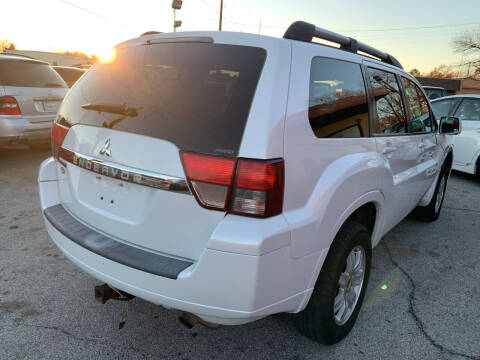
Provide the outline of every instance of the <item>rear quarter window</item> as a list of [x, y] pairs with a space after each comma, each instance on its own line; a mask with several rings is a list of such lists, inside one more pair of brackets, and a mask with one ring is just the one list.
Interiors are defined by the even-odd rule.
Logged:
[[308, 114], [311, 127], [316, 137], [321, 138], [331, 137], [344, 138], [352, 138], [368, 136], [368, 105], [365, 85], [361, 69], [359, 64], [325, 58], [317, 57], [312, 59], [310, 75], [309, 107]]
[[6, 86], [29, 87], [41, 87], [45, 88], [52, 87], [68, 87], [63, 80], [48, 64], [44, 64], [28, 60], [4, 60], [6, 59], [0, 61], [0, 85]]

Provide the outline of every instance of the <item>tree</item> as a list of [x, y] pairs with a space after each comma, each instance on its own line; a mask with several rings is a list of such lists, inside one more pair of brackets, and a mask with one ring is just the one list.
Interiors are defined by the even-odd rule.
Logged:
[[58, 52], [63, 54], [72, 55], [84, 58], [88, 63], [95, 63], [98, 59], [98, 57], [94, 55], [88, 56], [86, 53], [78, 51], [69, 51], [60, 49]]
[[7, 39], [0, 39], [0, 52], [2, 53], [6, 51], [4, 50], [13, 50], [17, 49], [16, 45], [12, 42]]
[[417, 76], [421, 76], [421, 74], [419, 70], [415, 68], [409, 71], [409, 72], [411, 75], [416, 77]]
[[431, 71], [423, 75], [428, 77], [445, 78], [456, 78], [461, 77], [461, 73], [459, 70], [455, 69], [455, 67], [443, 64], [441, 65], [436, 67]]
[[465, 56], [470, 59], [461, 65], [468, 67], [467, 76], [476, 78], [480, 78], [480, 29], [475, 30], [469, 30], [459, 33], [453, 38], [452, 42], [452, 46], [455, 52], [462, 54], [462, 58]]

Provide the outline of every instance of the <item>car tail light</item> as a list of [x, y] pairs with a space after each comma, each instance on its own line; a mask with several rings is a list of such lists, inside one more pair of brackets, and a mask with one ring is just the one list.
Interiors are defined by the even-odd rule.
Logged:
[[0, 114], [3, 115], [17, 115], [21, 114], [20, 108], [15, 98], [10, 96], [2, 96], [4, 97], [0, 97]]
[[67, 134], [69, 129], [61, 125], [60, 125], [54, 121], [51, 128], [51, 141], [58, 146], [62, 145], [63, 141]]
[[284, 179], [284, 164], [283, 160], [274, 160], [266, 161], [246, 159], [240, 159], [237, 164], [236, 175], [233, 192], [231, 207], [231, 212], [239, 214], [249, 214], [254, 216], [267, 217], [281, 213], [283, 205]]
[[220, 210], [224, 210], [234, 214], [261, 217], [269, 217], [281, 213], [283, 204], [284, 180], [284, 163], [282, 159], [272, 160], [236, 159], [186, 152], [181, 152], [182, 158], [186, 174], [191, 188], [197, 200], [203, 207]]
[[52, 154], [54, 158], [58, 158], [58, 151], [62, 144], [68, 132], [69, 128], [63, 126], [58, 124], [57, 122], [53, 121], [51, 129], [51, 136]]
[[193, 153], [183, 152], [182, 157], [188, 179], [197, 199], [202, 206], [222, 210], [226, 210], [227, 199], [234, 172], [236, 159], [204, 155]]

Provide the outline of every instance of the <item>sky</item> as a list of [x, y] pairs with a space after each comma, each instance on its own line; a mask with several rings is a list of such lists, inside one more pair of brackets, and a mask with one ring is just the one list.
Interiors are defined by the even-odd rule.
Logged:
[[[450, 40], [459, 32], [480, 29], [480, 0], [385, 0], [381, 1], [369, 0], [224, 0], [224, 18], [223, 30], [249, 32], [281, 37], [288, 25], [297, 20], [303, 20], [359, 40], [395, 56], [407, 71], [416, 68], [425, 73], [442, 64], [454, 65], [462, 62], [462, 56], [453, 52]], [[170, 0], [17, 0], [8, 2], [8, 11], [4, 11], [0, 25], [0, 38], [6, 38], [13, 42], [21, 49], [54, 51], [63, 50], [78, 51], [98, 55], [108, 54], [114, 45], [149, 30], [172, 31], [173, 13]], [[218, 30], [218, 12], [220, 0], [183, 0], [183, 5], [176, 18], [184, 22], [178, 31], [205, 30]]]

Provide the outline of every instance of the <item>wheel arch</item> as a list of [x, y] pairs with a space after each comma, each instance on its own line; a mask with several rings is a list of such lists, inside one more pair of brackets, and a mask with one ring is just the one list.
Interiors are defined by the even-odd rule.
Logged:
[[[384, 209], [384, 196], [378, 189], [367, 193], [356, 199], [349, 207], [345, 209], [335, 225], [332, 234], [330, 245], [335, 241], [336, 234], [340, 231], [347, 221], [352, 220], [359, 222], [366, 227], [370, 234], [371, 240], [372, 248], [377, 244], [381, 238], [383, 229]], [[303, 310], [306, 306], [309, 300], [322, 268], [329, 251], [330, 247], [322, 251], [307, 288], [308, 289], [303, 300], [295, 312]]]
[[384, 210], [384, 196], [380, 191], [376, 190], [365, 194], [358, 198], [347, 208], [343, 212], [332, 230], [331, 239], [332, 244], [336, 236], [344, 224], [349, 220], [355, 221], [365, 226], [369, 232], [371, 238], [372, 248], [377, 244], [381, 237], [381, 232]]
[[332, 229], [330, 236], [331, 241], [328, 248], [324, 249], [317, 263], [316, 267], [309, 285], [309, 287], [313, 287], [319, 274], [329, 249], [334, 241], [337, 234], [348, 220], [352, 220], [357, 221], [366, 226], [371, 236], [372, 249], [377, 244], [383, 234], [384, 206], [384, 198], [382, 193], [378, 190], [374, 190], [363, 195], [356, 199], [350, 206], [345, 209]]
[[434, 194], [436, 186], [438, 181], [438, 177], [441, 171], [440, 172], [441, 167], [445, 164], [448, 166], [449, 172], [451, 171], [453, 163], [453, 151], [452, 147], [448, 147], [445, 152], [442, 160], [438, 169], [439, 169], [438, 173], [436, 174], [435, 179], [427, 191], [418, 204], [418, 206], [425, 206], [429, 204]]

